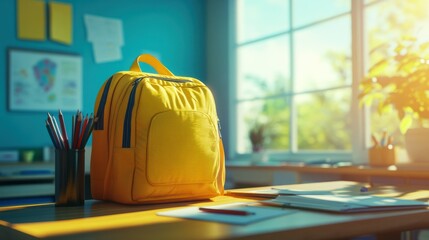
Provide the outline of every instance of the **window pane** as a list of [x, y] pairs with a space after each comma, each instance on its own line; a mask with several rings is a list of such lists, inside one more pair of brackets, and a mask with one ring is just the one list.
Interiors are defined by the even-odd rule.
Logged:
[[289, 0], [237, 0], [237, 39], [238, 43], [261, 37], [268, 35], [286, 31], [289, 29]]
[[298, 27], [309, 24], [340, 14], [351, 11], [350, 0], [293, 0], [293, 21], [294, 27]]
[[[377, 62], [395, 53], [393, 50], [401, 39], [412, 37], [416, 38], [417, 42], [425, 42], [429, 41], [429, 1], [425, 0], [408, 1], [392, 0], [380, 2], [367, 7], [365, 11], [365, 27], [367, 31], [368, 42], [369, 60], [369, 67], [373, 65]], [[385, 51], [373, 51], [378, 47], [383, 46], [385, 47]]]
[[350, 16], [343, 17], [299, 31], [295, 35], [295, 81], [294, 85], [297, 92], [342, 86], [351, 84], [351, 49]]
[[289, 42], [289, 37], [286, 35], [281, 37], [277, 37], [272, 39], [257, 43], [251, 44], [238, 48], [237, 59], [237, 91], [239, 99], [250, 99], [263, 96], [278, 94], [278, 93], [288, 91], [289, 87], [289, 50], [288, 46]]
[[350, 119], [351, 91], [349, 87], [344, 89], [308, 94], [304, 94], [296, 96], [295, 103], [297, 107], [298, 141], [298, 150], [351, 150], [351, 117]]
[[239, 153], [248, 153], [252, 151], [252, 140], [254, 144], [262, 144], [263, 149], [276, 150], [287, 150], [289, 147], [289, 129], [290, 115], [289, 102], [284, 98], [278, 97], [264, 100], [250, 101], [242, 102], [238, 104], [237, 117], [237, 128], [238, 130], [237, 145]]

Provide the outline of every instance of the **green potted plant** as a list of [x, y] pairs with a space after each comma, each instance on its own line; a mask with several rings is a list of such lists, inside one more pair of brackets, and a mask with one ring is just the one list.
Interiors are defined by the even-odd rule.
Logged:
[[[399, 129], [402, 134], [405, 134], [405, 143], [407, 151], [411, 160], [416, 161], [426, 160], [423, 151], [427, 148], [426, 144], [429, 140], [429, 129], [423, 128], [426, 122], [429, 118], [429, 43], [419, 43], [416, 38], [408, 37], [392, 44], [385, 44], [371, 51], [371, 54], [376, 54], [381, 59], [369, 68], [368, 75], [361, 81], [359, 98], [362, 104], [369, 105], [376, 105], [378, 113], [382, 113], [388, 109], [392, 109], [396, 110], [400, 123]], [[412, 127], [420, 127], [417, 129], [412, 129]], [[419, 146], [420, 143], [425, 145]]]
[[268, 155], [266, 151], [265, 146], [269, 137], [268, 131], [269, 125], [268, 123], [261, 122], [259, 121], [255, 121], [251, 126], [248, 133], [249, 139], [251, 143], [252, 147], [252, 154], [251, 163], [254, 164], [258, 164], [263, 163], [268, 161]]
[[266, 124], [262, 123], [255, 123], [251, 129], [249, 131], [249, 138], [252, 145], [252, 151], [254, 152], [258, 152], [262, 151], [264, 147], [264, 143], [266, 131]]

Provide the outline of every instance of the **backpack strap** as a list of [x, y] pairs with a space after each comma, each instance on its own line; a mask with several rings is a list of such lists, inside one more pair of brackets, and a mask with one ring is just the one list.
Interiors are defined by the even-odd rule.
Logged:
[[141, 72], [140, 65], [139, 67], [139, 62], [143, 62], [149, 65], [154, 68], [157, 73], [163, 75], [174, 76], [174, 74], [169, 70], [157, 59], [153, 56], [149, 54], [142, 54], [137, 57], [133, 63], [130, 69], [130, 71], [134, 71]]

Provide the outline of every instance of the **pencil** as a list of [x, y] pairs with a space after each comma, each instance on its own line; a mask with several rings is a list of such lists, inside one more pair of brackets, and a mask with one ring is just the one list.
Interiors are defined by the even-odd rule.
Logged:
[[241, 216], [252, 215], [255, 213], [243, 210], [229, 209], [212, 208], [204, 207], [199, 207], [199, 210], [205, 212], [219, 214], [236, 215]]
[[74, 138], [75, 126], [75, 115], [72, 115], [72, 125], [71, 138], [72, 136], [71, 143], [71, 148], [73, 148], [74, 144], [75, 136]]
[[52, 132], [51, 128], [48, 122], [48, 120], [45, 121], [47, 130], [53, 144], [55, 148], [59, 148], [58, 143], [57, 144], [56, 139]]
[[55, 128], [55, 125], [54, 125], [52, 116], [48, 113], [47, 112], [48, 117], [47, 119], [49, 127], [50, 125], [51, 131], [52, 133], [57, 144], [58, 144], [57, 147], [58, 148], [60, 149], [61, 147], [61, 141], [59, 137], [59, 135]]
[[84, 136], [88, 123], [88, 116], [86, 115], [83, 122], [82, 128], [79, 134], [79, 137], [78, 142], [76, 147], [77, 149], [81, 149], [82, 140]]
[[78, 138], [79, 136], [81, 123], [82, 119], [82, 115], [81, 112], [78, 111], [78, 112], [75, 119], [76, 120], [75, 127], [74, 135], [73, 148], [76, 149], [77, 149]]
[[93, 128], [93, 114], [91, 114], [89, 118], [87, 126], [83, 135], [83, 139], [80, 147], [81, 149], [85, 148], [85, 146], [91, 133], [91, 128]]
[[53, 120], [54, 127], [58, 135], [60, 146], [61, 149], [65, 149], [65, 144], [60, 130], [56, 120], [55, 116], [52, 116], [52, 120]]
[[69, 145], [67, 131], [66, 129], [64, 120], [63, 115], [60, 109], [59, 112], [59, 119], [62, 132], [65, 148], [65, 149], [69, 149]]
[[94, 129], [97, 123], [98, 117], [93, 117], [91, 125], [89, 129], [89, 131], [87, 135], [86, 139], [83, 145], [85, 147], [92, 133], [92, 132]]

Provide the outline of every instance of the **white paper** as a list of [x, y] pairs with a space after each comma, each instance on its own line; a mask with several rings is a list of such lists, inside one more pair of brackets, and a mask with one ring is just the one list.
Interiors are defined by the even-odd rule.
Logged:
[[92, 43], [95, 62], [100, 63], [121, 60], [122, 56], [121, 48], [124, 44], [122, 20], [118, 19], [96, 16], [87, 14], [84, 17], [85, 24], [87, 32], [87, 40]]
[[93, 44], [93, 48], [94, 58], [96, 63], [100, 63], [114, 61], [121, 60], [122, 58], [122, 53], [120, 47], [116, 45], [110, 43], [106, 43], [98, 42], [100, 43], [95, 43]]
[[244, 203], [235, 203], [233, 204], [216, 205], [217, 208], [223, 208], [248, 211], [254, 213], [251, 215], [247, 215], [243, 216], [235, 215], [212, 213], [204, 212], [198, 209], [198, 207], [190, 207], [174, 210], [162, 212], [158, 212], [156, 215], [163, 216], [192, 219], [196, 220], [211, 221], [218, 222], [241, 225], [247, 224], [272, 218], [288, 214], [295, 212], [295, 211], [287, 209], [276, 208], [263, 206], [249, 206]]
[[392, 210], [409, 209], [424, 208], [429, 206], [426, 202], [411, 200], [373, 196], [361, 196], [327, 195], [279, 195], [277, 198], [270, 200], [263, 201], [260, 203], [285, 207], [292, 207], [312, 209], [342, 212], [351, 212], [374, 211]]
[[276, 188], [272, 188], [270, 189], [248, 190], [242, 190], [238, 189], [228, 190], [227, 193], [229, 194], [241, 196], [249, 196], [262, 197], [273, 198], [279, 195], [333, 195], [332, 191], [312, 190], [298, 190], [290, 189]]
[[274, 188], [274, 190], [277, 190], [279, 195], [330, 195], [334, 194], [330, 191], [314, 190], [298, 190], [288, 189]]
[[86, 14], [84, 17], [84, 19], [87, 31], [87, 40], [92, 43], [99, 42], [110, 42], [117, 45], [122, 46], [124, 45], [123, 33], [122, 20], [120, 19], [109, 18]]

